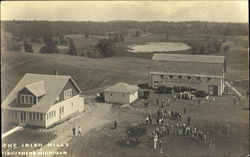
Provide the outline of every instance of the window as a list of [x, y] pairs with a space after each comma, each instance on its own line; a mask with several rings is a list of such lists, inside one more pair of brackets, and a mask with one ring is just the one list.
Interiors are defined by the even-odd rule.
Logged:
[[178, 76], [179, 79], [182, 79], [182, 76]]
[[207, 78], [207, 81], [211, 81], [211, 78]]
[[17, 111], [15, 111], [15, 118], [17, 118]]
[[37, 120], [39, 120], [39, 113], [35, 114], [37, 115]]
[[122, 96], [124, 97], [126, 95], [123, 94]]
[[73, 107], [73, 102], [71, 102], [71, 106]]
[[189, 81], [191, 78], [191, 76], [186, 77], [188, 78]]
[[174, 75], [169, 75], [169, 79], [170, 77], [172, 80], [173, 76]]
[[111, 95], [112, 97], [112, 92]]
[[64, 112], [64, 106], [60, 108], [59, 109], [59, 114], [63, 114]]
[[47, 114], [47, 121], [49, 118], [49, 114]]
[[69, 90], [65, 90], [64, 93], [64, 99], [66, 99], [72, 97], [72, 89], [67, 89]]
[[29, 113], [29, 119], [32, 119], [32, 113]]
[[198, 77], [197, 76], [197, 80], [200, 80], [202, 78]]
[[161, 78], [165, 77], [163, 76], [165, 75], [161, 75]]
[[25, 102], [24, 101], [24, 97], [25, 96], [21, 95], [21, 103]]
[[35, 113], [33, 113], [33, 118], [35, 121]]
[[54, 111], [54, 116], [56, 116], [56, 111]]
[[26, 95], [20, 94], [21, 100], [20, 98], [20, 103], [27, 104], [34, 104], [34, 96], [32, 95]]
[[43, 120], [43, 114], [41, 112], [40, 116], [40, 120]]

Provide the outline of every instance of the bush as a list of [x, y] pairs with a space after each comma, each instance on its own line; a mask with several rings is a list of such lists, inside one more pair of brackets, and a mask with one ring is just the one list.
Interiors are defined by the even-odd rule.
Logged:
[[31, 44], [25, 43], [23, 45], [25, 53], [26, 52], [33, 52], [33, 49]]
[[21, 51], [22, 49], [22, 44], [18, 43], [20, 42], [12, 41], [8, 41], [4, 44], [5, 50], [12, 51]]

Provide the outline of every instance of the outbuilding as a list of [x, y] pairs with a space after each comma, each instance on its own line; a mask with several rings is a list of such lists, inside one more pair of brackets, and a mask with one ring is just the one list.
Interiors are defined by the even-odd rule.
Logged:
[[224, 78], [226, 70], [226, 61], [225, 56], [203, 55], [192, 55], [170, 54], [154, 54], [151, 67], [149, 71], [149, 86], [156, 89], [163, 87], [170, 89], [172, 89], [172, 92], [177, 92], [189, 90], [193, 91], [194, 90], [200, 93], [202, 92], [210, 95], [219, 96], [223, 95], [224, 89]]
[[139, 87], [122, 82], [120, 82], [108, 88], [103, 91], [104, 92], [104, 96], [105, 102], [110, 103], [125, 104], [129, 104], [138, 99], [138, 93]]

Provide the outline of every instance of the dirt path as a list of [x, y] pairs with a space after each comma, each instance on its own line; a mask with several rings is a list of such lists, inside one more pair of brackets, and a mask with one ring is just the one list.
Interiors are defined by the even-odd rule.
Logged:
[[[68, 143], [73, 137], [72, 134], [72, 130], [73, 124], [76, 128], [77, 131], [79, 126], [80, 126], [82, 130], [82, 135], [84, 135], [84, 134], [92, 129], [100, 127], [104, 124], [111, 121], [112, 119], [109, 112], [112, 105], [110, 104], [101, 103], [97, 103], [94, 105], [85, 105], [85, 108], [86, 112], [78, 115], [63, 123], [51, 129], [53, 131], [57, 134], [57, 138], [49, 143], [64, 144]], [[48, 145], [45, 145], [35, 152], [43, 151], [41, 152], [54, 152], [59, 148], [57, 147], [48, 147]], [[54, 156], [52, 155], [45, 155], [48, 156]], [[36, 156], [38, 155], [34, 155], [32, 156]]]

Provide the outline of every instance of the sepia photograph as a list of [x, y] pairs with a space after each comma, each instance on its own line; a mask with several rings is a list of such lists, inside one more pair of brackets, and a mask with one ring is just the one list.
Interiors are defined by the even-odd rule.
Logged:
[[1, 148], [3, 157], [185, 157], [250, 157], [249, 98], [249, 5], [247, 0], [152, 1], [95, 1], [1, 1]]

